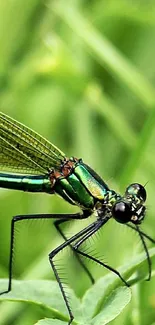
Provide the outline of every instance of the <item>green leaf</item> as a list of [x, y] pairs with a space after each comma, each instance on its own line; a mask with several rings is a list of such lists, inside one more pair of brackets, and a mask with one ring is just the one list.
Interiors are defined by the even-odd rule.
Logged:
[[68, 322], [64, 322], [59, 320], [54, 319], [50, 319], [47, 318], [40, 320], [36, 323], [33, 325], [68, 325]]
[[[103, 309], [100, 313], [91, 320], [86, 320], [79, 323], [77, 324], [84, 325], [89, 325], [87, 324], [94, 325], [103, 325], [108, 323], [112, 320], [116, 318], [130, 301], [131, 297], [131, 291], [129, 288], [125, 287], [120, 287], [112, 292], [107, 299], [107, 300]], [[63, 325], [68, 324], [68, 323], [50, 319], [44, 319], [39, 321], [34, 325]]]
[[[35, 304], [39, 306], [45, 310], [45, 314], [46, 312], [50, 313], [51, 317], [56, 317], [60, 319], [68, 320], [67, 310], [61, 293], [58, 285], [56, 281], [40, 280], [25, 280], [21, 281], [17, 280], [13, 280], [13, 286], [11, 292], [4, 294], [0, 296], [0, 300], [5, 300], [22, 302], [26, 302], [31, 304]], [[73, 291], [66, 286], [66, 291], [71, 299], [74, 311], [76, 316], [78, 313], [77, 311], [80, 307], [80, 303], [78, 298], [74, 295]], [[0, 288], [6, 288], [8, 284], [8, 280], [0, 280]]]
[[98, 325], [104, 325], [108, 323], [112, 320], [116, 318], [131, 300], [131, 291], [129, 288], [125, 287], [119, 287], [119, 288], [113, 291], [112, 292], [110, 296], [108, 297], [103, 309], [102, 310], [98, 315], [94, 317], [91, 324]]
[[[122, 283], [120, 279], [114, 274], [109, 272], [107, 275], [101, 278], [89, 289], [87, 291], [83, 297], [82, 302], [83, 316], [88, 320], [92, 318], [103, 310], [106, 300], [114, 289], [117, 289]], [[142, 270], [143, 268], [146, 264], [146, 254], [142, 253], [138, 255], [126, 265], [117, 269], [120, 273], [125, 279], [129, 279], [135, 272], [139, 272], [137, 277], [127, 282], [132, 284], [136, 283], [142, 279], [146, 276], [147, 276], [146, 271], [143, 275]], [[149, 251], [150, 258], [151, 257], [155, 256], [155, 248], [151, 248]]]
[[[75, 317], [73, 324], [88, 325], [102, 325], [106, 324], [117, 317], [129, 302], [131, 298], [131, 290], [126, 287], [122, 287], [122, 282], [114, 273], [108, 273], [107, 275], [99, 279], [85, 294], [81, 302], [75, 295], [72, 290], [67, 287], [65, 287], [71, 308]], [[64, 325], [68, 319], [67, 310], [58, 285], [55, 281], [39, 280], [20, 281], [14, 280], [12, 290], [10, 293], [0, 296], [0, 300], [21, 301], [37, 305], [45, 310], [45, 316], [57, 318], [64, 321]], [[146, 255], [143, 253], [138, 255], [129, 263], [123, 267], [119, 268], [118, 270], [125, 279], [131, 278], [135, 272], [139, 275], [135, 278], [130, 280], [131, 285], [141, 280], [147, 275], [144, 266], [147, 266], [146, 261]], [[41, 320], [37, 324], [61, 324], [63, 323], [55, 320], [48, 318]], [[0, 288], [6, 288], [8, 283], [7, 280], [0, 280]], [[155, 248], [151, 248], [149, 252], [150, 257], [155, 256]], [[154, 271], [153, 275], [155, 275]]]

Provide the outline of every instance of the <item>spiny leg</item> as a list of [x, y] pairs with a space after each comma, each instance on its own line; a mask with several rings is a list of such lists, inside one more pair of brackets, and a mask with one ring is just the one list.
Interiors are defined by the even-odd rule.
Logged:
[[[87, 274], [90, 279], [90, 280], [92, 283], [93, 285], [95, 281], [93, 277], [88, 269], [84, 263], [81, 259], [80, 257], [72, 245], [70, 243], [69, 247], [70, 246], [74, 253], [78, 261], [83, 268], [84, 270]], [[61, 224], [67, 221], [69, 221], [69, 219], [59, 219], [61, 220], [56, 220], [54, 223], [55, 226], [58, 231], [61, 235], [66, 242], [67, 240], [67, 238], [59, 226]]]
[[127, 287], [129, 287], [129, 285], [126, 281], [117, 270], [110, 266], [104, 263], [90, 255], [85, 253], [81, 251], [75, 247], [75, 248], [77, 252], [78, 253], [83, 256], [88, 258], [101, 265], [114, 273], [118, 276]]
[[92, 256], [79, 250], [79, 246], [92, 235], [97, 231], [93, 229], [88, 233], [87, 233], [79, 240], [73, 245], [74, 248], [77, 252], [78, 253], [83, 256], [90, 259], [106, 268], [116, 274], [122, 281], [128, 288], [129, 286], [129, 285], [126, 281], [117, 270], [110, 266], [104, 263]]
[[139, 230], [139, 228], [136, 224], [136, 229], [139, 235], [145, 251], [148, 263], [148, 268], [149, 272], [148, 279], [147, 278], [148, 282], [151, 278], [152, 267], [152, 263], [150, 257], [147, 246], [146, 245], [145, 241], [143, 236]]
[[77, 214], [41, 214], [25, 215], [27, 216], [21, 215], [13, 217], [12, 221], [11, 222], [11, 234], [10, 247], [9, 266], [9, 276], [8, 289], [4, 291], [0, 292], [0, 295], [7, 293], [10, 291], [11, 291], [12, 284], [13, 258], [14, 247], [15, 231], [15, 226], [16, 222], [28, 220], [33, 219], [33, 220], [36, 219], [36, 220], [41, 219], [52, 219], [57, 218], [62, 219], [64, 218], [69, 220], [74, 219], [82, 219], [86, 217], [79, 213], [75, 213]]
[[129, 224], [125, 224], [129, 227], [136, 231], [139, 235], [143, 245], [147, 258], [148, 264], [149, 273], [148, 278], [147, 280], [149, 281], [151, 279], [152, 265], [148, 250], [148, 249], [145, 242], [144, 237], [151, 241], [151, 242], [155, 244], [155, 240], [153, 239], [148, 235], [142, 231], [140, 230], [138, 226], [134, 226]]
[[68, 325], [70, 325], [72, 322], [74, 318], [72, 311], [70, 306], [64, 289], [60, 278], [58, 272], [56, 268], [53, 260], [56, 255], [66, 247], [71, 245], [73, 242], [77, 240], [84, 235], [90, 232], [94, 229], [94, 232], [98, 230], [103, 224], [109, 220], [109, 218], [107, 218], [107, 219], [105, 222], [98, 220], [88, 226], [82, 230], [78, 233], [73, 236], [65, 242], [55, 249], [49, 254], [49, 260], [54, 273], [58, 283], [63, 296], [64, 300], [66, 304], [70, 318]]
[[[147, 259], [148, 261], [149, 275], [147, 280], [149, 281], [151, 278], [151, 261], [147, 247], [145, 241], [143, 237], [147, 238], [149, 240], [153, 243], [155, 244], [155, 240], [153, 239], [148, 235], [142, 231], [140, 230], [138, 226], [134, 226], [129, 224], [125, 224], [129, 227], [136, 231], [139, 235], [141, 239], [144, 249], [146, 253]], [[128, 286], [129, 286], [127, 282], [123, 279], [119, 272], [113, 268], [107, 265], [95, 258], [85, 253], [78, 250], [78, 248], [90, 235], [87, 234], [81, 238], [77, 243], [75, 243], [74, 247], [77, 252], [83, 256], [87, 257], [98, 263], [102, 265], [113, 272], [120, 277], [121, 280]]]
[[[139, 233], [140, 233], [146, 238], [154, 244], [155, 244], [155, 240], [149, 236], [149, 235], [145, 233], [140, 229], [139, 228]], [[127, 224], [125, 225], [136, 231], [137, 233], [137, 231], [136, 227], [130, 224]]]

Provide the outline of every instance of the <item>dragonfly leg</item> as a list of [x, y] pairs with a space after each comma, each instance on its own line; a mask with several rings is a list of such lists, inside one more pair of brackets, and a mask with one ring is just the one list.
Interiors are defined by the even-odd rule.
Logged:
[[[15, 226], [16, 222], [34, 219], [38, 220], [39, 219], [67, 219], [83, 219], [88, 217], [88, 215], [86, 215], [79, 213], [75, 213], [77, 214], [43, 214], [23, 215], [14, 216], [11, 222], [11, 235], [10, 248], [9, 267], [9, 281], [7, 290], [1, 292], [0, 295], [10, 292], [12, 287], [12, 279], [13, 259], [14, 246], [15, 232]], [[60, 251], [63, 248], [62, 246], [64, 245], [64, 247], [68, 246], [69, 245], [81, 235], [87, 231], [87, 229], [83, 229], [78, 236], [78, 234], [77, 234], [63, 244], [60, 246], [62, 247], [62, 248], [58, 249], [54, 250], [53, 252]], [[70, 317], [70, 321], [69, 323], [70, 325], [73, 319], [73, 315], [69, 306], [69, 304], [63, 288], [61, 291], [63, 295], [66, 306], [69, 312]], [[60, 278], [56, 276], [56, 278], [57, 280], [58, 278], [58, 283], [61, 290], [60, 283], [62, 287]], [[93, 228], [94, 224], [87, 227], [89, 228], [91, 226]], [[58, 272], [54, 272], [55, 276]], [[51, 256], [50, 260], [52, 258], [52, 254], [51, 252]], [[54, 271], [54, 267], [53, 270]]]
[[10, 249], [9, 265], [9, 276], [8, 289], [4, 291], [0, 292], [0, 295], [7, 293], [10, 291], [11, 291], [12, 281], [12, 271], [13, 259], [14, 243], [14, 227], [16, 219], [16, 217], [14, 217], [11, 222], [11, 234]]
[[135, 230], [139, 235], [145, 251], [147, 259], [148, 265], [148, 276], [147, 281], [149, 281], [151, 279], [152, 265], [151, 259], [149, 254], [148, 249], [145, 242], [144, 237], [151, 241], [151, 242], [155, 244], [155, 240], [150, 237], [150, 236], [146, 234], [142, 231], [141, 230], [138, 226], [134, 226], [129, 224], [125, 224], [129, 227]]
[[[96, 232], [99, 227], [98, 225], [101, 224], [101, 221], [97, 220], [77, 233], [55, 249], [49, 254], [49, 260], [54, 273], [60, 288], [62, 294], [68, 311], [70, 319], [68, 325], [70, 325], [72, 322], [74, 318], [72, 311], [67, 298], [64, 288], [62, 283], [55, 265], [53, 260], [56, 255], [66, 247], [71, 245], [71, 244], [82, 236], [87, 233], [92, 229], [96, 229]], [[101, 228], [101, 225], [100, 226]]]
[[143, 236], [139, 230], [138, 226], [136, 226], [137, 230], [137, 232], [138, 232], [142, 243], [146, 254], [148, 265], [148, 276], [147, 281], [150, 281], [151, 277], [152, 268], [152, 264], [151, 259], [149, 254], [148, 249], [147, 247]]
[[127, 282], [121, 275], [117, 270], [110, 266], [104, 263], [97, 259], [92, 256], [90, 256], [90, 255], [83, 252], [78, 249], [75, 250], [79, 253], [79, 254], [92, 260], [106, 268], [116, 274], [128, 288], [129, 286], [129, 284]]
[[12, 277], [13, 259], [14, 246], [15, 232], [15, 226], [16, 222], [33, 219], [53, 219], [55, 218], [72, 220], [70, 219], [80, 219], [88, 217], [83, 215], [84, 214], [77, 213], [75, 214], [42, 214], [24, 215], [19, 215], [12, 218], [11, 225], [11, 234], [10, 247], [9, 266], [9, 278], [8, 289], [4, 291], [0, 292], [0, 295], [7, 293], [11, 291], [12, 283]]
[[[149, 236], [149, 235], [145, 233], [144, 233], [140, 228], [138, 232], [140, 233], [146, 238], [154, 244], [155, 244], [155, 240]], [[128, 224], [124, 224], [127, 226], [131, 228], [137, 232], [137, 231], [136, 227], [132, 225], [127, 223]]]
[[[93, 277], [88, 269], [84, 263], [81, 259], [80, 257], [72, 245], [70, 243], [69, 247], [70, 246], [78, 261], [83, 268], [84, 270], [87, 274], [90, 279], [90, 280], [94, 285], [95, 281]], [[67, 237], [64, 234], [62, 230], [59, 226], [61, 224], [65, 222], [71, 220], [69, 219], [65, 218], [67, 219], [60, 219], [55, 221], [54, 224], [57, 230], [63, 238], [66, 242], [67, 241]]]
[[128, 288], [129, 286], [129, 285], [126, 281], [117, 270], [110, 266], [104, 263], [92, 256], [79, 250], [79, 246], [87, 239], [96, 232], [96, 229], [92, 229], [91, 231], [87, 233], [75, 243], [73, 247], [74, 247], [74, 248], [77, 252], [79, 254], [85, 257], [90, 259], [95, 262], [99, 264], [116, 274]]

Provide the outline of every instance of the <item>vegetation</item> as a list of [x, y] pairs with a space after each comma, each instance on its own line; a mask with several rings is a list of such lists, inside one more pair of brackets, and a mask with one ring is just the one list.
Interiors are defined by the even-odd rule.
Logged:
[[[43, 135], [69, 156], [81, 157], [116, 191], [123, 193], [129, 183], [138, 182], [146, 185], [148, 195], [147, 202], [147, 216], [141, 228], [155, 239], [154, 214], [155, 172], [155, 94], [154, 90], [155, 74], [155, 1], [97, 0], [73, 0], [58, 0], [46, 2], [33, 0], [0, 1], [0, 79], [1, 111], [18, 120]], [[155, 271], [150, 283], [145, 280], [148, 270], [140, 240], [134, 232], [123, 225], [112, 221], [87, 243], [85, 248], [109, 264], [122, 270], [126, 277], [133, 275], [132, 282], [140, 281], [130, 289], [125, 289], [119, 280], [101, 267], [86, 260], [86, 263], [98, 282], [93, 287], [68, 248], [61, 253], [56, 261], [68, 285], [72, 288], [71, 301], [83, 297], [85, 324], [90, 322], [90, 308], [94, 308], [92, 302], [97, 302], [93, 316], [103, 310], [103, 318], [107, 306], [114, 306], [112, 310], [107, 310], [107, 322], [98, 318], [92, 325], [103, 324], [122, 325], [155, 325]], [[67, 324], [67, 315], [64, 304], [58, 299], [58, 305], [51, 306], [49, 293], [45, 290], [45, 300], [40, 302], [41, 279], [52, 280], [51, 285], [55, 286], [55, 279], [48, 261], [48, 253], [62, 241], [53, 226], [53, 222], [31, 221], [16, 226], [16, 248], [14, 254], [14, 277], [19, 282], [15, 281], [12, 296], [1, 296], [0, 313], [0, 325]], [[32, 194], [0, 189], [0, 278], [8, 278], [8, 261], [11, 217], [16, 215], [38, 213], [65, 213], [78, 211], [77, 207], [71, 206], [58, 197], [42, 194]], [[65, 229], [67, 236], [74, 234], [82, 225], [78, 222], [73, 222]], [[41, 321], [44, 317], [49, 318], [53, 317], [53, 308], [58, 321]], [[155, 270], [155, 250], [151, 247], [152, 267]], [[6, 280], [1, 280], [2, 291], [6, 286]], [[29, 289], [27, 279], [35, 280]], [[108, 318], [113, 312], [117, 310], [114, 318]], [[107, 276], [110, 282], [109, 287], [105, 285]], [[3, 301], [7, 299], [16, 300], [18, 302]], [[53, 289], [53, 294], [57, 295], [57, 289]], [[48, 289], [48, 281], [44, 288]]]

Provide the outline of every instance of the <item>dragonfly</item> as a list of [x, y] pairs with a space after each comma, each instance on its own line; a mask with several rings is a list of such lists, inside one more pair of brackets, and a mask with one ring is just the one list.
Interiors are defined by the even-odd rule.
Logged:
[[[12, 287], [13, 257], [14, 246], [15, 228], [16, 223], [25, 220], [36, 219], [56, 219], [53, 224], [64, 240], [62, 244], [49, 253], [49, 261], [54, 273], [62, 294], [68, 312], [69, 320], [68, 325], [72, 323], [74, 316], [58, 270], [54, 262], [55, 258], [60, 251], [69, 246], [93, 284], [94, 279], [90, 271], [84, 263], [82, 258], [84, 257], [96, 262], [117, 275], [126, 286], [129, 286], [126, 280], [122, 277], [120, 273], [111, 266], [88, 254], [82, 250], [81, 245], [107, 223], [110, 219], [114, 219], [119, 223], [126, 225], [134, 230], [138, 233], [147, 257], [148, 267], [148, 280], [151, 280], [151, 261], [145, 239], [149, 240], [155, 244], [155, 240], [141, 230], [140, 225], [144, 220], [146, 212], [146, 208], [145, 204], [147, 195], [145, 187], [138, 183], [133, 183], [126, 187], [125, 193], [121, 195], [108, 187], [108, 186], [97, 173], [82, 160], [75, 157], [66, 157], [64, 153], [54, 145], [36, 132], [10, 117], [0, 111], [0, 187], [5, 188], [29, 192], [44, 192], [50, 194], [57, 194], [72, 205], [80, 206], [80, 212], [72, 214], [47, 214], [19, 215], [12, 217], [11, 228], [10, 253], [9, 264], [9, 272], [8, 289], [0, 293], [1, 294], [10, 292]], [[71, 237], [67, 238], [61, 228], [61, 224], [76, 219], [81, 220], [89, 217], [95, 213], [95, 220]]]

